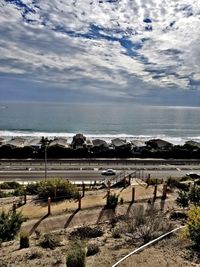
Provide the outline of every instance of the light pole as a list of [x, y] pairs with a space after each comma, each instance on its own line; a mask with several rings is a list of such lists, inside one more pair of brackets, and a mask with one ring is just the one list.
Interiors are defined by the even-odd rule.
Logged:
[[45, 159], [45, 182], [47, 179], [47, 148], [49, 143], [50, 142], [46, 139], [44, 143], [44, 147]]
[[45, 182], [47, 179], [47, 144], [46, 142], [44, 148], [45, 152], [44, 150], [45, 154]]

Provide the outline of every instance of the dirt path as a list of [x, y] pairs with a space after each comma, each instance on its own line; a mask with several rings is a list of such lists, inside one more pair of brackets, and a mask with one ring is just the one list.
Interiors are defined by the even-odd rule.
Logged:
[[[111, 189], [111, 193], [115, 193], [119, 196], [119, 200], [122, 199], [124, 203], [130, 203], [132, 196], [132, 187], [135, 187], [135, 201], [141, 201], [144, 199], [152, 199], [153, 195], [154, 187], [151, 186], [147, 188], [144, 186], [138, 185], [136, 182], [135, 184], [126, 188]], [[85, 197], [81, 199], [81, 205], [82, 209], [97, 208], [103, 208], [106, 203], [107, 189], [102, 190], [86, 191], [85, 193]], [[41, 218], [46, 215], [47, 211], [47, 202], [35, 201], [28, 201], [27, 204], [18, 209], [20, 211], [29, 219]], [[67, 200], [62, 202], [52, 203], [51, 206], [51, 211], [52, 215], [59, 215], [68, 212], [74, 211], [78, 208], [78, 204], [77, 200]], [[160, 198], [162, 194], [162, 185], [158, 186], [157, 195]], [[172, 199], [172, 195], [169, 195], [168, 198]], [[5, 205], [4, 208], [5, 210]]]
[[[103, 207], [97, 207], [80, 210], [77, 209], [69, 213], [65, 213], [60, 215], [46, 215], [39, 217], [41, 218], [29, 220], [22, 225], [22, 230], [28, 231], [32, 235], [36, 229], [44, 233], [47, 232], [54, 231], [60, 229], [65, 229], [85, 225], [91, 225], [100, 224], [107, 221], [116, 216], [128, 214], [131, 210], [131, 208], [137, 206], [147, 208], [153, 207], [159, 209], [161, 201], [159, 199], [149, 206], [149, 205], [146, 201], [142, 202], [134, 203], [126, 203], [122, 205], [118, 205], [116, 211], [106, 209]], [[165, 200], [165, 210], [171, 210], [173, 202], [170, 200]]]

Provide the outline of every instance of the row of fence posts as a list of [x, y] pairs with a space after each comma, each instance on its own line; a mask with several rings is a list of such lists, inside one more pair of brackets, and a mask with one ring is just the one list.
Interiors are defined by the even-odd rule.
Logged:
[[[84, 196], [85, 198], [85, 185], [83, 182], [82, 187], [82, 194], [83, 195], [79, 194], [78, 201], [78, 210], [81, 210], [81, 201]], [[163, 185], [163, 189], [162, 200], [165, 200], [167, 196], [167, 185], [165, 182]], [[134, 203], [135, 201], [135, 187], [132, 187], [131, 203]], [[52, 198], [48, 197], [48, 202], [47, 200], [48, 206], [48, 215], [52, 214], [51, 213], [51, 199]], [[110, 195], [111, 183], [112, 182], [108, 181], [107, 186], [107, 197], [111, 196]], [[154, 188], [153, 197], [153, 201], [155, 201], [157, 197], [157, 185], [155, 185]], [[26, 204], [27, 202], [27, 198], [26, 191], [25, 189], [23, 200], [24, 200], [22, 205]], [[16, 212], [17, 206], [16, 202], [14, 202], [13, 205], [13, 212]], [[130, 186], [130, 181], [131, 177], [129, 177], [128, 185], [129, 184]], [[55, 198], [56, 196], [56, 188], [55, 190]]]
[[[162, 200], [165, 200], [167, 196], [167, 185], [165, 182], [163, 185]], [[157, 185], [154, 185], [153, 200], [154, 201], [156, 200], [157, 196]], [[132, 187], [132, 196], [131, 203], [134, 203], [135, 201], [135, 187]], [[110, 195], [110, 185], [111, 185], [110, 181], [108, 181], [107, 186], [107, 197], [111, 196]], [[131, 182], [131, 176], [127, 177], [129, 178], [128, 185], [132, 184], [131, 183], [130, 180]], [[126, 185], [126, 179], [124, 179], [124, 188]]]

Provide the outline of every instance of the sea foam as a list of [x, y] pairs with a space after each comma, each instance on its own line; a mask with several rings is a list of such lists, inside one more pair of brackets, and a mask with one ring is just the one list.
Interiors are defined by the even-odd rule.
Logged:
[[[172, 143], [172, 144], [177, 145], [181, 145], [190, 140], [200, 142], [200, 136], [190, 137], [178, 137], [163, 135], [132, 135], [123, 133], [119, 134], [90, 134], [82, 132], [88, 139], [102, 139], [108, 142], [109, 143], [112, 139], [117, 138], [126, 139], [124, 140], [130, 141], [137, 140], [142, 141], [146, 141], [152, 139], [162, 139]], [[17, 131], [0, 130], [0, 136], [1, 138], [10, 139], [16, 137], [22, 137], [26, 139], [40, 138], [44, 136], [52, 139], [56, 137], [62, 137], [67, 138], [69, 142], [71, 141], [73, 137], [76, 133], [54, 132], [50, 132], [28, 131]]]

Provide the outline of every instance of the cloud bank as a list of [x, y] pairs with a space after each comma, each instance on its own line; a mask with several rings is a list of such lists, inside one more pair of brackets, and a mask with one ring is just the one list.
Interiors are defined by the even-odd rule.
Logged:
[[141, 96], [156, 95], [166, 91], [177, 92], [198, 92], [200, 88], [200, 4], [198, 0], [105, 0], [70, 0], [66, 1], [56, 0], [47, 1], [37, 0], [0, 0], [0, 79], [10, 81], [10, 86], [17, 86], [17, 81], [28, 81], [31, 89], [31, 84], [38, 83], [38, 87], [55, 87], [69, 92], [122, 99], [136, 99]]

